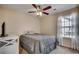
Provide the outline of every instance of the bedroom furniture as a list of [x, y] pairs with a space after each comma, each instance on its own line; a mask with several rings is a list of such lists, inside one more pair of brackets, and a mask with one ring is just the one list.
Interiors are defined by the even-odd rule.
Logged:
[[29, 53], [32, 54], [44, 54], [49, 53], [56, 48], [56, 37], [54, 36], [44, 35], [36, 34], [38, 35], [32, 34], [24, 34], [20, 36], [19, 41], [20, 39], [20, 45], [19, 43], [20, 47], [21, 47]]
[[14, 35], [10, 35], [6, 37], [0, 37], [0, 54], [17, 54], [19, 52], [18, 47], [18, 36]]

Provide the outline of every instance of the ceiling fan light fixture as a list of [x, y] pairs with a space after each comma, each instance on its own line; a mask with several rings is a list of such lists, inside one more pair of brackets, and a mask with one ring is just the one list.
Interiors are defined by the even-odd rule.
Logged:
[[42, 12], [39, 12], [40, 16], [42, 16]]
[[42, 12], [37, 12], [36, 15], [38, 16], [42, 16]]
[[36, 15], [39, 15], [39, 12], [37, 12]]

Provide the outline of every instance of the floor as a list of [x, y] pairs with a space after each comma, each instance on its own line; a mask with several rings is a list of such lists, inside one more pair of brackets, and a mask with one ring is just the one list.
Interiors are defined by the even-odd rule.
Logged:
[[[58, 47], [51, 52], [49, 53], [52, 54], [79, 54], [79, 51], [78, 51], [71, 49], [59, 46], [56, 46]], [[22, 52], [22, 54], [28, 54], [27, 51], [26, 53], [24, 49]]]
[[73, 50], [68, 48], [57, 46], [58, 47], [49, 54], [79, 54], [79, 51]]

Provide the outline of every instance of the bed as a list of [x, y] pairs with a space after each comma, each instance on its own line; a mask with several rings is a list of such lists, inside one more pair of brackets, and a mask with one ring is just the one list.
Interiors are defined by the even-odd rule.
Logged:
[[20, 39], [20, 46], [30, 54], [45, 54], [49, 53], [56, 48], [56, 37], [54, 36], [47, 35], [43, 35], [29, 34], [25, 34], [21, 35], [19, 39]]

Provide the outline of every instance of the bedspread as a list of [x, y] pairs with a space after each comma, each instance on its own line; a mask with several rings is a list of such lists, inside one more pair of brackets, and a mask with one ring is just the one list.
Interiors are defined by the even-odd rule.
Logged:
[[28, 53], [39, 54], [39, 53], [44, 54], [49, 53], [54, 49], [56, 48], [56, 37], [55, 36], [43, 35], [24, 35], [26, 34], [20, 36], [20, 45], [26, 50], [27, 50]]

